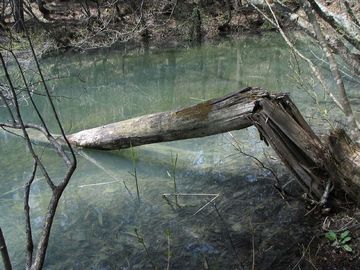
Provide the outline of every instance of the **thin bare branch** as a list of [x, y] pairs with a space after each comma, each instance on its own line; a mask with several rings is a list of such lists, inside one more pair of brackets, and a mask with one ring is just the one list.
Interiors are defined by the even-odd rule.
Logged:
[[258, 158], [254, 156], [243, 151], [240, 145], [240, 142], [235, 138], [231, 132], [228, 132], [228, 133], [232, 140], [232, 144], [235, 149], [245, 156], [248, 157], [252, 158], [255, 162], [263, 168], [267, 170], [272, 174], [274, 178], [276, 183], [275, 185], [278, 187], [280, 187], [280, 180], [277, 175], [273, 169], [267, 166]]
[[[49, 203], [45, 218], [43, 229], [41, 233], [33, 263], [30, 269], [33, 270], [40, 270], [43, 268], [51, 230], [58, 204], [64, 190], [69, 182], [72, 175], [76, 168], [77, 163], [75, 154], [70, 144], [67, 139], [51, 96], [44, 77], [30, 38], [26, 28], [24, 26], [26, 38], [27, 37], [32, 54], [43, 85], [49, 102], [57, 124], [61, 132], [61, 134], [72, 155], [72, 160], [68, 159], [66, 154], [62, 147], [57, 147], [55, 141], [51, 135], [48, 138], [60, 156], [64, 159], [65, 163], [69, 165], [68, 169], [62, 181], [56, 186], [51, 181], [50, 177], [47, 178], [48, 182], [52, 189], [52, 196]], [[30, 148], [32, 149], [31, 141], [27, 134], [26, 129], [21, 117], [17, 101], [15, 98], [16, 109], [17, 115], [26, 140]], [[34, 152], [34, 159], [37, 161], [41, 168], [43, 168], [42, 164], [39, 161]], [[43, 126], [41, 129], [45, 132], [47, 131]], [[5, 62], [3, 64], [5, 71], [6, 69]]]
[[204, 205], [200, 208], [193, 214], [195, 216], [196, 215], [204, 209], [210, 204], [214, 202], [220, 195], [221, 194], [218, 194], [215, 196]]
[[[324, 78], [320, 71], [318, 69], [309, 58], [308, 58], [299, 51], [288, 38], [282, 29], [278, 21], [276, 16], [271, 7], [268, 1], [269, 0], [265, 0], [266, 3], [273, 17], [275, 23], [278, 30], [289, 47], [302, 59], [307, 63], [314, 74], [319, 81], [324, 91], [333, 101], [339, 108], [341, 111], [345, 111], [342, 105], [330, 90], [327, 86]], [[258, 10], [258, 8], [254, 5], [250, 3], [252, 6]], [[264, 18], [268, 19], [268, 16]]]
[[306, 255], [309, 251], [311, 244], [315, 238], [315, 236], [312, 237], [312, 238], [305, 249], [303, 251], [302, 255], [298, 261], [292, 269], [292, 270], [301, 269], [299, 266], [301, 262], [302, 262]]
[[[360, 60], [358, 55], [354, 52], [350, 46], [345, 45], [343, 38], [335, 35], [324, 35], [328, 45], [333, 53], [340, 55], [347, 65], [351, 67], [351, 73], [355, 75], [360, 75]], [[287, 5], [282, 4], [281, 7], [282, 7], [281, 12], [287, 16], [291, 21], [305, 33], [317, 42], [318, 42], [316, 35], [313, 30], [312, 25], [307, 21], [305, 16], [303, 16], [298, 12], [294, 13], [294, 11], [286, 6]], [[280, 4], [280, 0], [276, 2]], [[263, 14], [264, 18], [267, 14]], [[262, 12], [260, 9], [258, 12]]]
[[[44, 77], [38, 60], [31, 40], [27, 30], [24, 26], [26, 36], [32, 53], [33, 57], [35, 61], [36, 65], [38, 71], [42, 82], [51, 108], [55, 118], [56, 122], [59, 127], [62, 136], [70, 150], [72, 158], [72, 166], [76, 168], [76, 157], [74, 152], [67, 138], [59, 117], [57, 112], [49, 90]], [[62, 181], [61, 185], [67, 186], [67, 181]]]
[[46, 169], [35, 152], [32, 146], [30, 138], [27, 132], [23, 121], [21, 115], [20, 109], [17, 98], [12, 81], [9, 74], [3, 57], [1, 51], [0, 54], [0, 59], [7, 79], [13, 96], [13, 100], [15, 107], [15, 112], [16, 118], [19, 124], [16, 126], [19, 128], [23, 131], [23, 134], [29, 150], [33, 157], [36, 161], [40, 167], [48, 184], [53, 191], [55, 188], [55, 186], [48, 174]]
[[360, 34], [358, 30], [354, 27], [351, 26], [348, 21], [344, 19], [341, 23], [340, 19], [336, 17], [336, 15], [330, 12], [326, 7], [319, 3], [315, 0], [302, 0], [304, 3], [304, 1], [308, 1], [316, 13], [336, 31], [339, 35], [344, 37], [349, 43], [359, 50], [360, 50]]
[[24, 83], [25, 89], [34, 108], [36, 112], [36, 113], [40, 120], [43, 127], [45, 128], [47, 136], [48, 135], [50, 135], [50, 133], [44, 120], [37, 107], [35, 102], [34, 101], [31, 93], [25, 76], [21, 65], [17, 58], [15, 54], [12, 50], [9, 50], [9, 51], [13, 57], [17, 65]]
[[172, 17], [174, 13], [176, 7], [178, 3], [178, 0], [175, 0], [175, 2], [172, 8], [171, 12], [169, 16], [168, 20], [169, 22]]
[[2, 232], [1, 227], [0, 228], [0, 253], [1, 253], [4, 266], [4, 269], [7, 270], [12, 270], [12, 267], [6, 244], [5, 239]]
[[4, 95], [0, 89], [0, 98], [3, 100], [6, 107], [11, 118], [13, 124], [17, 123], [16, 122], [15, 118], [8, 102], [6, 97]]
[[244, 269], [243, 263], [237, 251], [236, 247], [232, 238], [229, 230], [227, 225], [218, 208], [214, 202], [213, 204], [214, 208], [224, 228], [226, 234], [228, 238], [232, 248], [235, 255], [235, 258], [237, 262], [240, 269]]
[[353, 113], [352, 108], [345, 89], [344, 83], [334, 56], [331, 51], [328, 45], [322, 32], [313, 10], [308, 2], [304, 2], [303, 7], [306, 14], [309, 20], [313, 27], [315, 33], [320, 44], [325, 52], [327, 58], [329, 62], [329, 66], [338, 89], [338, 92], [340, 96], [340, 100], [343, 110], [352, 129], [358, 130], [359, 128], [356, 123], [356, 121]]
[[30, 194], [31, 186], [35, 178], [36, 173], [37, 169], [37, 163], [34, 159], [33, 170], [29, 180], [28, 181], [25, 185], [24, 190], [24, 204], [25, 224], [25, 228], [27, 241], [26, 246], [26, 270], [28, 270], [31, 268], [33, 256], [33, 246], [34, 248], [33, 242], [31, 225], [30, 216], [29, 196]]

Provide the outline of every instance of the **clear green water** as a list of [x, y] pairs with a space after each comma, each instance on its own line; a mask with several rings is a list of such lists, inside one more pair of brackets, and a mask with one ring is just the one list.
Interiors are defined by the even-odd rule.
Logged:
[[[258, 269], [268, 269], [295, 264], [301, 254], [298, 244], [305, 240], [311, 228], [311, 219], [305, 218], [302, 204], [297, 202], [285, 203], [272, 187], [271, 175], [235, 150], [228, 133], [204, 138], [138, 147], [136, 165], [140, 189], [141, 203], [137, 203], [135, 181], [132, 175], [133, 164], [128, 150], [107, 152], [87, 151], [78, 157], [79, 165], [61, 200], [52, 231], [45, 269], [151, 269], [153, 264], [159, 269], [166, 269], [168, 261], [171, 269], [203, 269], [207, 265], [212, 269], [237, 269], [239, 259], [246, 270], [251, 267], [253, 234]], [[112, 51], [104, 51], [91, 54], [69, 55], [44, 60], [42, 64], [47, 76], [65, 78], [49, 81], [62, 121], [68, 133], [148, 113], [173, 109], [222, 95], [247, 86], [260, 86], [276, 92], [290, 92], [293, 99], [305, 115], [319, 117], [315, 104], [292, 78], [291, 59], [288, 49], [277, 35], [245, 37], [235, 41], [225, 41], [215, 45], [206, 45], [200, 48], [140, 51], [129, 54]], [[0, 225], [4, 232], [15, 269], [23, 269], [25, 255], [22, 192], [22, 186], [31, 173], [31, 158], [23, 142], [19, 139], [0, 131]], [[30, 197], [32, 221], [36, 240], [41, 227], [49, 196], [49, 190], [39, 175], [33, 186]], [[179, 198], [180, 207], [163, 200], [162, 193], [173, 193], [173, 180], [169, 175], [172, 171], [171, 158], [177, 154], [178, 158], [176, 173], [177, 191], [183, 193], [220, 194], [216, 201], [220, 216], [211, 204], [195, 215], [193, 214], [213, 197], [185, 196]], [[269, 151], [259, 139], [256, 129], [251, 128], [233, 133], [245, 151], [264, 159], [263, 151]], [[62, 177], [64, 167], [51, 150], [37, 147], [54, 180]], [[43, 98], [37, 97], [42, 113], [52, 122], [49, 107]], [[23, 101], [22, 112], [27, 120], [36, 121], [28, 105]], [[134, 235], [135, 227], [143, 238], [150, 257]], [[320, 98], [320, 105], [330, 108], [327, 101]], [[311, 83], [310, 77], [305, 73], [302, 81]], [[1, 119], [6, 119], [6, 111], [1, 107]], [[352, 99], [359, 99], [354, 89]], [[268, 157], [270, 165], [277, 162]], [[169, 260], [168, 248], [172, 254]], [[278, 168], [280, 175], [284, 169]]]

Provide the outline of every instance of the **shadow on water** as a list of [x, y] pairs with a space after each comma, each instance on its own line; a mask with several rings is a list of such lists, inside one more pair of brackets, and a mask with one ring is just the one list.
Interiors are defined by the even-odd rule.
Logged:
[[[267, 171], [256, 166], [254, 161], [236, 152], [228, 134], [141, 147], [136, 148], [136, 166], [139, 183], [141, 202], [137, 202], [135, 181], [132, 175], [133, 163], [127, 150], [109, 152], [85, 151], [85, 155], [79, 156], [79, 166], [60, 203], [52, 233], [45, 269], [152, 269], [154, 265], [160, 269], [201, 269], [251, 269], [254, 255], [256, 269], [288, 269], [295, 265], [301, 256], [301, 244], [308, 243], [312, 230], [311, 217], [306, 217], [303, 203], [296, 200], [285, 202], [273, 187], [273, 181]], [[106, 52], [87, 55], [72, 55], [47, 59], [42, 63], [50, 75], [66, 76], [65, 79], [51, 81], [60, 115], [68, 133], [143, 114], [172, 109], [222, 95], [247, 86], [264, 86], [269, 90], [290, 92], [297, 104], [309, 114], [316, 114], [316, 108], [309, 106], [311, 99], [297, 88], [289, 76], [289, 51], [277, 35], [258, 37], [245, 37], [239, 40], [190, 49], [174, 49], [133, 53]], [[30, 157], [18, 138], [14, 138], [0, 131], [0, 180], [0, 223], [9, 244], [9, 249], [16, 270], [24, 267], [24, 238], [22, 203], [22, 186], [31, 171]], [[41, 227], [49, 195], [49, 191], [41, 178], [36, 178], [31, 195], [32, 222], [36, 237]], [[244, 151], [265, 160], [263, 153], [274, 154], [259, 141], [256, 129], [233, 132]], [[171, 161], [171, 155], [179, 154], [176, 172], [177, 191], [186, 194], [220, 194], [215, 200], [216, 206], [209, 204], [194, 216], [214, 196], [179, 196], [177, 207], [173, 197], [164, 200], [162, 194], [174, 191]], [[51, 151], [39, 147], [44, 161], [54, 179], [62, 177], [62, 166]], [[41, 97], [36, 96], [44, 115], [48, 115], [49, 107]], [[291, 177], [277, 165], [284, 184]], [[22, 109], [28, 119], [35, 119], [24, 103]], [[301, 269], [308, 267], [305, 261]]]
[[[178, 168], [177, 173], [177, 183], [179, 192], [186, 194], [221, 194], [215, 201], [220, 217], [211, 205], [194, 215], [212, 197], [179, 197], [179, 208], [175, 204], [174, 199], [169, 197], [170, 204], [163, 199], [161, 194], [172, 192], [172, 180], [165, 176], [170, 166], [153, 163], [150, 169], [147, 162], [138, 161], [137, 165], [141, 191], [141, 204], [137, 203], [134, 180], [130, 175], [126, 178], [126, 171], [121, 176], [134, 196], [126, 192], [122, 182], [95, 186], [73, 182], [69, 189], [72, 194], [66, 194], [62, 201], [53, 233], [58, 237], [54, 237], [48, 254], [52, 254], [47, 263], [49, 267], [64, 269], [151, 269], [153, 263], [161, 270], [168, 264], [168, 249], [170, 249], [170, 269], [202, 269], [206, 263], [212, 269], [238, 269], [237, 256], [242, 265], [249, 266], [252, 262], [252, 248], [254, 244], [256, 255], [256, 264], [259, 269], [283, 269], [290, 265], [295, 265], [300, 255], [299, 244], [308, 239], [311, 232], [311, 218], [304, 217], [305, 210], [301, 201], [284, 202], [272, 186], [273, 182], [269, 181], [267, 172], [262, 170], [246, 171], [241, 175], [230, 178], [209, 173], [191, 172]], [[99, 159], [107, 171], [114, 172], [114, 167], [118, 166], [116, 177], [120, 178], [120, 171], [129, 169], [131, 165], [128, 160], [112, 155], [101, 154]], [[93, 178], [92, 184], [109, 180], [96, 169], [85, 169]], [[137, 229], [148, 248], [150, 259], [133, 231]]]

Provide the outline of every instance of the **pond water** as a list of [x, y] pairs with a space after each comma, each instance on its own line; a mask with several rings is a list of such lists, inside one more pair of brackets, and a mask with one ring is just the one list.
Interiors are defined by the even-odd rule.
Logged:
[[[45, 269], [250, 269], [254, 258], [257, 269], [286, 269], [296, 264], [302, 253], [300, 245], [308, 240], [312, 230], [311, 217], [305, 217], [306, 210], [301, 202], [283, 200], [273, 187], [272, 175], [251, 159], [240, 153], [233, 147], [234, 137], [245, 152], [260, 158], [268, 166], [278, 163], [272, 152], [260, 141], [256, 129], [250, 129], [203, 138], [143, 146], [128, 150], [106, 152], [98, 151], [82, 151], [78, 157], [78, 167], [61, 200], [53, 227], [46, 261]], [[66, 55], [44, 60], [42, 66], [48, 77], [54, 78], [49, 81], [61, 119], [67, 133], [145, 114], [173, 109], [223, 95], [248, 86], [260, 86], [274, 92], [289, 92], [295, 102], [317, 130], [324, 130], [323, 117], [338, 117], [330, 102], [320, 93], [316, 102], [304, 90], [314, 82], [304, 68], [300, 77], [295, 79], [296, 62], [280, 37], [276, 35], [250, 36], [195, 48], [144, 50], [127, 52], [105, 51], [88, 54]], [[25, 258], [25, 237], [23, 217], [23, 184], [30, 175], [32, 162], [24, 143], [18, 138], [0, 131], [0, 224], [6, 238], [14, 269], [23, 269]], [[36, 239], [41, 228], [49, 197], [49, 189], [39, 174], [32, 188], [30, 198], [32, 222]], [[54, 179], [62, 179], [64, 166], [53, 152], [40, 146], [36, 148]], [[35, 96], [42, 112], [53, 124], [49, 106], [43, 97]], [[23, 100], [22, 113], [27, 120], [36, 121], [30, 106]], [[291, 179], [282, 167], [275, 166], [284, 183]], [[162, 197], [174, 192], [174, 175], [179, 196], [177, 205], [173, 196]], [[140, 204], [137, 197], [134, 169], [136, 169], [140, 194]], [[350, 92], [353, 102], [360, 99], [354, 87]], [[0, 120], [6, 119], [6, 111], [0, 107]], [[216, 205], [206, 203], [213, 199]], [[53, 133], [59, 133], [53, 125]], [[131, 158], [133, 152], [137, 158]]]

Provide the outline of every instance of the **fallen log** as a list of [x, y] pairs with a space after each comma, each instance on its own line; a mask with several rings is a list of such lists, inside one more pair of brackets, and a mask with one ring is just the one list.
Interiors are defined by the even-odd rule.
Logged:
[[293, 172], [302, 188], [310, 198], [319, 202], [325, 202], [329, 194], [333, 190], [346, 192], [347, 197], [360, 202], [360, 148], [356, 145], [340, 130], [334, 131], [329, 137], [328, 142], [324, 143], [317, 137], [288, 96], [283, 94], [273, 95], [262, 89], [249, 87], [221, 98], [217, 98], [195, 105], [173, 111], [151, 114], [78, 132], [67, 136], [71, 144], [78, 147], [107, 150], [121, 149], [145, 144], [185, 139], [206, 136], [244, 128], [255, 125], [259, 132], [262, 139], [273, 148], [288, 168]]
[[206, 136], [244, 128], [251, 126], [252, 122], [250, 118], [255, 107], [255, 103], [263, 97], [268, 96], [267, 92], [258, 88], [248, 88], [241, 91], [230, 94], [224, 97], [214, 99], [192, 106], [180, 109], [175, 111], [163, 112], [142, 116], [127, 120], [86, 130], [67, 136], [70, 143], [79, 147], [106, 150], [118, 149], [152, 143], [178, 140]]
[[[360, 147], [352, 141], [343, 130], [333, 130], [325, 141], [321, 141], [306, 122], [294, 104], [287, 95], [281, 94], [273, 95], [260, 88], [253, 88], [250, 87], [230, 94], [224, 97], [212, 99], [199, 104], [177, 110], [146, 115], [78, 132], [67, 136], [70, 143], [75, 147], [106, 150], [113, 150], [146, 144], [200, 137], [246, 128], [253, 125], [258, 129], [261, 138], [274, 149], [283, 162], [296, 177], [300, 185], [308, 196], [320, 204], [325, 204], [330, 193], [360, 202]], [[37, 136], [36, 140], [40, 140], [45, 137]], [[60, 143], [62, 139], [56, 138]]]

